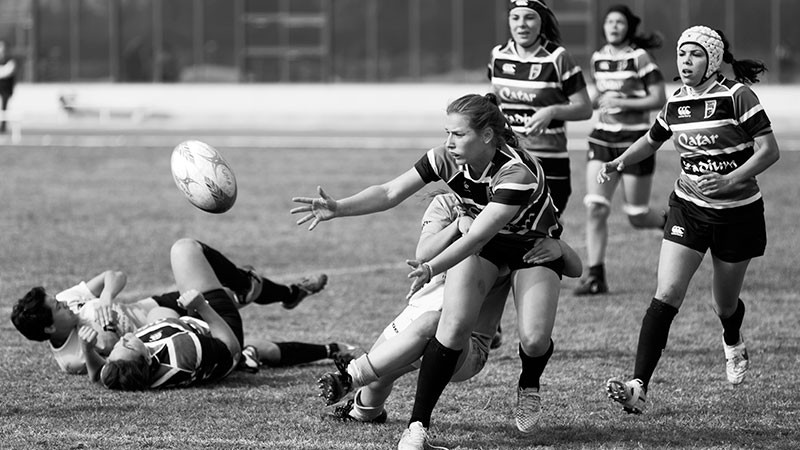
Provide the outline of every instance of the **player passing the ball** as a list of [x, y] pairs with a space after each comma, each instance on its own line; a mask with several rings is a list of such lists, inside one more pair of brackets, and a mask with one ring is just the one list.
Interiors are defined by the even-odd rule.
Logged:
[[[428, 343], [435, 335], [444, 299], [445, 273], [441, 273], [411, 297], [406, 308], [385, 328], [369, 352], [346, 364], [336, 361], [339, 371], [325, 374], [320, 380], [321, 396], [330, 404], [338, 401], [352, 390], [356, 390], [354, 395], [334, 406], [329, 416], [340, 420], [379, 423], [386, 422], [387, 414], [384, 405], [392, 391], [394, 381], [403, 375], [419, 368], [419, 361]], [[510, 273], [505, 267], [490, 290], [481, 308], [478, 319], [457, 365], [451, 381], [464, 381], [472, 378], [482, 370], [488, 360], [492, 336], [500, 322], [510, 287]], [[455, 193], [436, 194], [422, 217], [422, 226], [416, 254], [418, 260], [429, 260], [468, 231], [473, 220]], [[566, 276], [578, 276], [581, 271], [581, 261], [575, 252], [564, 241], [543, 237], [525, 257], [532, 258], [541, 255], [552, 260], [564, 256]]]
[[558, 221], [541, 166], [534, 158], [516, 146], [515, 136], [499, 108], [494, 94], [478, 95], [470, 94], [457, 99], [448, 105], [445, 123], [446, 143], [427, 151], [409, 171], [386, 183], [369, 187], [347, 198], [336, 200], [319, 188], [319, 198], [295, 197], [294, 201], [305, 205], [292, 209], [292, 213], [306, 213], [297, 224], [310, 223], [309, 229], [314, 229], [320, 222], [339, 217], [370, 214], [394, 207], [430, 182], [443, 180], [475, 214], [475, 219], [466, 233], [430, 260], [410, 260], [412, 284], [409, 297], [441, 272], [447, 271], [447, 283], [441, 315], [435, 336], [426, 345], [419, 373], [414, 406], [408, 428], [401, 439], [399, 448], [422, 448], [425, 444], [433, 408], [450, 379], [478, 318], [482, 306], [490, 288], [495, 284], [504, 268], [509, 269], [517, 309], [522, 373], [519, 380], [516, 419], [518, 428], [526, 432], [533, 430], [540, 411], [539, 379], [553, 351], [552, 336], [564, 263], [563, 257], [549, 262], [539, 255], [527, 261], [523, 257], [543, 237], [559, 238], [562, 228]]
[[[749, 358], [740, 329], [745, 315], [745, 304], [739, 297], [750, 259], [763, 255], [766, 245], [764, 202], [755, 178], [779, 159], [779, 149], [766, 113], [755, 94], [749, 87], [766, 68], [762, 63], [751, 60], [735, 60], [723, 32], [704, 26], [694, 26], [682, 32], [677, 43], [677, 67], [682, 85], [669, 99], [646, 135], [640, 138], [620, 156], [602, 165], [596, 177], [599, 183], [608, 182], [615, 173], [650, 156], [671, 137], [680, 157], [681, 171], [669, 200], [669, 209], [659, 260], [656, 292], [642, 320], [632, 380], [611, 377], [606, 386], [608, 395], [630, 413], [644, 412], [651, 378], [666, 345], [671, 324], [684, 300], [688, 286], [706, 252], [710, 250], [713, 268], [712, 290], [715, 309], [723, 328], [722, 338], [728, 381], [734, 386], [743, 382], [749, 367]], [[723, 62], [732, 65], [735, 80], [728, 79], [719, 71]]]

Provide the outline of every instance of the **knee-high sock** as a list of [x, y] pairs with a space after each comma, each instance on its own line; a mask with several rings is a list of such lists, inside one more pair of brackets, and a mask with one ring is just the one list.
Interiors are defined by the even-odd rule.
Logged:
[[268, 366], [277, 367], [283, 367], [318, 361], [329, 357], [329, 346], [334, 344], [325, 345], [296, 342], [281, 342], [276, 344], [280, 351], [280, 359], [277, 363], [273, 362], [265, 362]]
[[422, 364], [419, 372], [415, 400], [409, 424], [418, 421], [425, 427], [429, 427], [432, 412], [439, 398], [453, 375], [459, 357], [463, 350], [456, 350], [445, 347], [434, 337], [428, 343], [423, 354]]
[[551, 338], [549, 348], [543, 355], [536, 357], [527, 356], [523, 350], [521, 344], [519, 347], [519, 354], [522, 364], [522, 371], [519, 378], [519, 388], [540, 388], [540, 378], [554, 350], [554, 344]]
[[737, 309], [729, 318], [720, 318], [723, 328], [723, 337], [725, 344], [732, 346], [737, 344], [740, 339], [740, 330], [745, 313], [745, 305], [741, 299], [738, 299]]
[[677, 313], [678, 309], [654, 298], [649, 306], [643, 319], [639, 337], [634, 372], [634, 377], [641, 380], [646, 391], [650, 380], [666, 345], [672, 321]]

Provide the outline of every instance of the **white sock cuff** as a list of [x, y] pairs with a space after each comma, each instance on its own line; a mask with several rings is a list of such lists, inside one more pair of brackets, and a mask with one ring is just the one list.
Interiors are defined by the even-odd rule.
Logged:
[[611, 202], [605, 197], [601, 195], [593, 194], [586, 194], [583, 200], [585, 206], [588, 207], [594, 204], [599, 204], [607, 207], [611, 207]]

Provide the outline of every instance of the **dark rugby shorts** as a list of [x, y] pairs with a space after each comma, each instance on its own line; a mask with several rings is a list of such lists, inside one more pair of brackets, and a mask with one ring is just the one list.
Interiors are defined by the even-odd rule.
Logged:
[[[593, 130], [590, 136], [590, 138], [609, 143], [615, 143], [626, 142], [631, 144], [637, 140], [648, 131], [644, 130], [640, 131], [611, 132], [603, 130]], [[606, 146], [596, 142], [590, 141], [587, 156], [587, 160], [597, 160], [603, 162], [610, 162], [626, 151], [627, 147]], [[655, 170], [655, 154], [638, 163], [624, 167], [622, 173], [637, 176], [648, 176], [653, 174]]]

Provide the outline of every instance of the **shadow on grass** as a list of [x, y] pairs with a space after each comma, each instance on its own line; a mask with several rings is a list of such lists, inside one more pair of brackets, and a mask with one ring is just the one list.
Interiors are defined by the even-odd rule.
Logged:
[[499, 448], [508, 449], [540, 447], [619, 448], [696, 448], [700, 447], [727, 448], [792, 448], [791, 444], [800, 442], [800, 435], [797, 431], [771, 427], [744, 429], [733, 429], [729, 426], [688, 428], [674, 424], [660, 424], [656, 425], [649, 421], [643, 421], [633, 424], [625, 420], [603, 427], [582, 425], [566, 426], [544, 426], [536, 432], [526, 435], [522, 434], [512, 425], [500, 427], [487, 425], [465, 424], [453, 424], [448, 433], [464, 437], [457, 442], [433, 442], [453, 448], [465, 449], [476, 448]]

